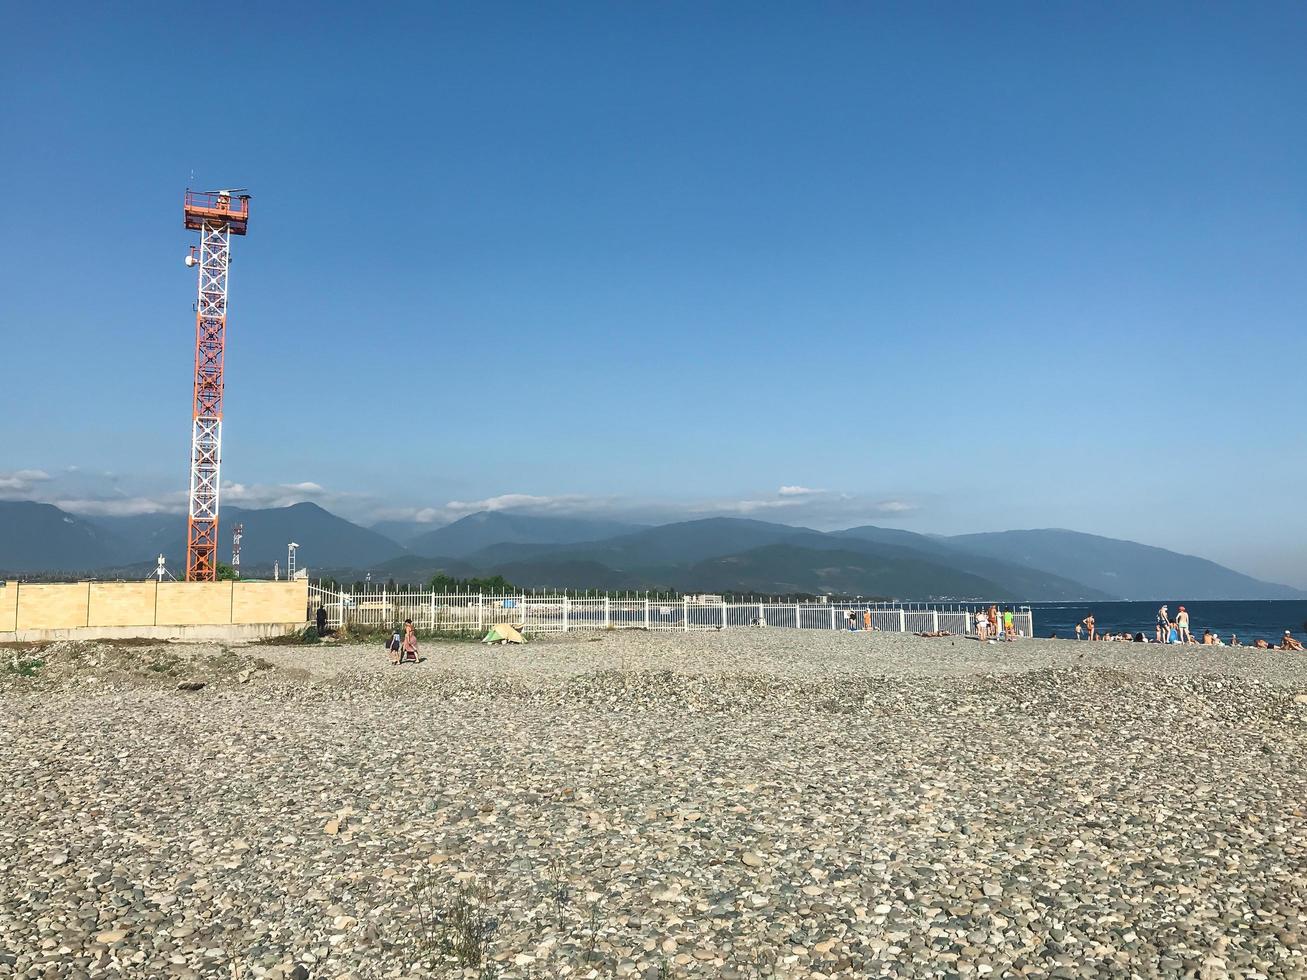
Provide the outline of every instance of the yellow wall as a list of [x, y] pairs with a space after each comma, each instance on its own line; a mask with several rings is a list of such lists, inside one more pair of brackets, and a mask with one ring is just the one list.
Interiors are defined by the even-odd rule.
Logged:
[[141, 583], [92, 583], [90, 587], [88, 626], [154, 625], [156, 594], [156, 582]]
[[232, 624], [250, 624], [304, 622], [307, 615], [307, 587], [304, 582], [289, 581], [285, 582], [234, 582], [231, 619]]
[[210, 583], [200, 582], [163, 582], [158, 585], [157, 605], [155, 617], [155, 625], [218, 625], [231, 623], [232, 599], [232, 583], [228, 581]]
[[250, 625], [301, 623], [307, 620], [307, 581], [286, 582], [143, 583], [115, 582], [40, 584], [8, 582], [0, 590], [0, 633], [18, 630], [63, 629], [89, 627]]
[[18, 597], [18, 582], [12, 580], [3, 583], [4, 587], [0, 588], [0, 632], [16, 630], [17, 601]]
[[57, 629], [83, 627], [87, 626], [89, 583], [63, 584], [32, 584], [22, 583], [19, 588], [17, 629]]

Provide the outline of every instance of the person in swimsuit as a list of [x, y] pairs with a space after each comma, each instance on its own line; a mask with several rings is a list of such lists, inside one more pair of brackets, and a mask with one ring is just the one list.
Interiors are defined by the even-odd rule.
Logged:
[[1191, 638], [1189, 628], [1189, 616], [1184, 606], [1180, 606], [1176, 619], [1175, 624], [1180, 636], [1180, 642], [1185, 644], [1189, 643]]
[[1092, 641], [1097, 639], [1095, 624], [1095, 619], [1092, 611], [1082, 622], [1088, 635], [1088, 639]]
[[1282, 641], [1280, 645], [1280, 649], [1286, 651], [1293, 651], [1300, 652], [1304, 650], [1303, 644], [1291, 635], [1291, 631], [1286, 629], [1284, 633]]
[[1169, 617], [1168, 606], [1164, 604], [1160, 608], [1157, 615], [1156, 640], [1159, 644], [1165, 642], [1171, 625]]

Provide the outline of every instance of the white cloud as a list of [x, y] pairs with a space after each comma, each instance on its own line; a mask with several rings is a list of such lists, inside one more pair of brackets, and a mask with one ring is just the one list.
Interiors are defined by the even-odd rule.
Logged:
[[713, 502], [697, 506], [695, 510], [706, 513], [729, 513], [744, 514], [783, 508], [792, 508], [801, 506], [803, 502], [797, 499], [778, 499], [774, 500], [760, 499], [746, 499], [737, 501]]
[[72, 513], [91, 516], [134, 516], [161, 513], [184, 513], [187, 507], [184, 494], [169, 494], [167, 498], [133, 497], [100, 499], [58, 498], [48, 501], [61, 509]]
[[347, 501], [355, 495], [329, 490], [316, 482], [307, 481], [298, 483], [278, 484], [246, 484], [237, 482], [224, 484], [221, 493], [221, 502], [248, 508], [278, 508], [304, 502], [315, 502], [325, 507]]
[[551, 512], [563, 512], [589, 508], [596, 505], [597, 499], [583, 495], [542, 496], [520, 493], [509, 493], [474, 501], [451, 501], [445, 505], [445, 509], [450, 512], [473, 513], [483, 511], [529, 510]]
[[51, 480], [51, 476], [45, 471], [38, 469], [22, 469], [0, 474], [0, 493], [7, 495], [31, 493], [36, 484], [43, 483]]
[[826, 493], [827, 491], [799, 486], [790, 486], [788, 485], [779, 487], [778, 494], [783, 497], [800, 496], [806, 496]]
[[874, 505], [876, 510], [881, 513], [888, 514], [896, 514], [912, 512], [918, 509], [918, 505], [913, 503], [899, 500], [889, 500], [880, 502]]

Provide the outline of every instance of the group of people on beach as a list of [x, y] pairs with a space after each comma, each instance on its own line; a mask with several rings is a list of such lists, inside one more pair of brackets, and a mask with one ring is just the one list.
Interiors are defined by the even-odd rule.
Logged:
[[[1174, 619], [1170, 616], [1168, 604], [1162, 604], [1157, 613], [1154, 638], [1151, 642], [1162, 644], [1203, 645], [1227, 646], [1219, 635], [1208, 629], [1204, 629], [1201, 639], [1196, 638], [1190, 628], [1190, 618], [1185, 606], [1179, 606]], [[1131, 633], [1098, 633], [1094, 615], [1091, 611], [1075, 628], [1076, 638], [1094, 641], [1150, 642], [1143, 632]], [[1258, 639], [1251, 645], [1260, 649], [1274, 649], [1302, 652], [1305, 646], [1292, 635], [1291, 630], [1286, 629], [1279, 645], [1263, 639]], [[1236, 635], [1232, 634], [1228, 645], [1235, 647], [1243, 646]]]
[[987, 609], [978, 610], [974, 615], [977, 638], [982, 641], [994, 640], [1007, 641], [1013, 641], [1017, 634], [1015, 627], [1015, 619], [1013, 611], [1009, 609], [1003, 610], [1001, 615], [997, 605], [992, 605]]
[[400, 665], [406, 662], [410, 662], [415, 664], [419, 662], [418, 649], [418, 644], [415, 630], [411, 619], [404, 619], [402, 636], [399, 627], [394, 629], [390, 638], [386, 644], [386, 649], [390, 658], [392, 665]]

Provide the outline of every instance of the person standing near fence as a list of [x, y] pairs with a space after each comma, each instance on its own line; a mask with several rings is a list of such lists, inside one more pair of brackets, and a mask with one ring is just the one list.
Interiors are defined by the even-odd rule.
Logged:
[[1014, 640], [1014, 617], [1012, 611], [1009, 609], [1003, 612], [1003, 622], [1005, 639], [1009, 641]]

